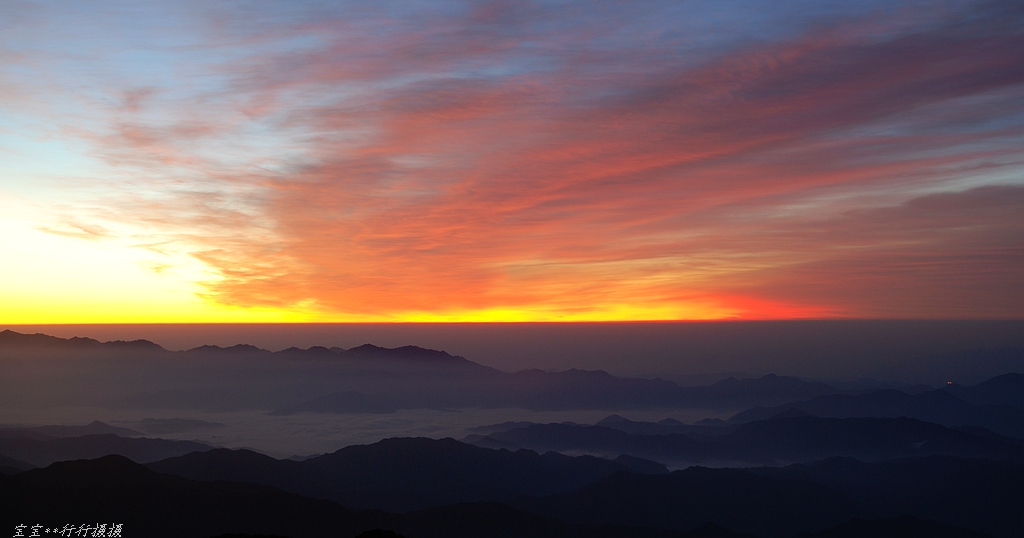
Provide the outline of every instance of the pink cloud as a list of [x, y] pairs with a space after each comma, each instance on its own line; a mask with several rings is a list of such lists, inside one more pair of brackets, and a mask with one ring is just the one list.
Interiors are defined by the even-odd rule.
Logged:
[[615, 33], [601, 24], [557, 34], [536, 25], [550, 13], [493, 2], [454, 16], [429, 17], [411, 31], [373, 31], [371, 26], [331, 20], [302, 28], [323, 40], [321, 47], [257, 56], [225, 68], [231, 89], [209, 97], [299, 148], [281, 172], [222, 167], [199, 147], [237, 137], [240, 120], [226, 112], [204, 114], [205, 107], [167, 124], [146, 123], [144, 95], [131, 94], [109, 133], [96, 139], [113, 161], [153, 168], [181, 165], [219, 185], [252, 185], [259, 188], [244, 200], [220, 199], [214, 189], [184, 189], [176, 199], [129, 213], [158, 227], [174, 227], [202, 248], [194, 254], [225, 277], [208, 285], [210, 297], [228, 304], [284, 306], [310, 302], [329, 312], [364, 314], [504, 308], [571, 310], [627, 304], [715, 306], [752, 317], [791, 316], [974, 317], [1015, 315], [1007, 297], [1020, 299], [1020, 218], [1017, 187], [966, 188], [983, 166], [1018, 168], [1020, 124], [1003, 118], [1024, 116], [1024, 33], [1001, 23], [1009, 15], [991, 11], [880, 31], [876, 21], [860, 19], [784, 39], [735, 46], [699, 60], [675, 57], [670, 46], [648, 39], [626, 54], [595, 45]]

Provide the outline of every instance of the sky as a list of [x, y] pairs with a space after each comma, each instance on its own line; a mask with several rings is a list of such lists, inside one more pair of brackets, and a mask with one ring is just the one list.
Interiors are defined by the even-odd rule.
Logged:
[[0, 324], [224, 322], [369, 322], [851, 319], [1023, 319], [1024, 301], [1024, 4], [1014, 1], [843, 1], [283, 2], [13, 2], [0, 5]]

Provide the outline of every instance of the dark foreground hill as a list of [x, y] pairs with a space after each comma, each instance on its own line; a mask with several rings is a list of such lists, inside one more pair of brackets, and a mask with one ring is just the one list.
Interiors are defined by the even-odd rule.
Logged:
[[108, 456], [94, 460], [80, 460], [56, 463], [44, 469], [38, 469], [0, 478], [0, 489], [5, 500], [6, 530], [17, 524], [41, 524], [49, 527], [99, 522], [124, 525], [124, 536], [168, 537], [211, 536], [230, 532], [275, 533], [284, 535], [317, 537], [354, 536], [362, 531], [385, 525], [385, 520], [380, 514], [359, 514], [331, 502], [303, 498], [268, 487], [237, 483], [200, 483], [157, 473], [119, 456]]
[[717, 469], [693, 467], [666, 475], [616, 474], [573, 492], [538, 498], [522, 498], [512, 503], [519, 508], [575, 522], [634, 524], [638, 522], [662, 528], [686, 529], [709, 523], [758, 536], [779, 537], [811, 532], [815, 536], [991, 536], [1009, 538], [1024, 535], [1024, 466], [1000, 461], [933, 456], [868, 463], [849, 458], [838, 458], [781, 468]]
[[971, 528], [995, 536], [1024, 536], [1024, 476], [1024, 466], [1009, 462], [984, 459], [964, 459], [937, 455], [933, 456], [867, 463], [850, 458], [834, 458], [808, 464], [801, 464], [778, 468], [757, 468], [750, 471], [760, 475], [811, 482], [832, 488], [858, 500], [869, 517], [888, 518], [906, 514], [951, 525]]
[[693, 533], [624, 526], [574, 524], [494, 503], [463, 504], [404, 515], [372, 511], [354, 511], [330, 501], [307, 498], [264, 486], [233, 482], [199, 482], [157, 473], [120, 456], [109, 456], [95, 460], [63, 462], [11, 476], [0, 476], [0, 495], [5, 501], [0, 521], [10, 531], [20, 524], [62, 528], [75, 527], [74, 533], [98, 523], [122, 525], [122, 535], [152, 538], [204, 538], [228, 534], [277, 535], [293, 538], [348, 538], [375, 529], [388, 529], [410, 538], [490, 536], [580, 537], [617, 538], [645, 536], [670, 538], [731, 537], [736, 535], [711, 526]]
[[694, 467], [670, 474], [628, 474], [613, 461], [470, 447], [451, 440], [393, 439], [370, 445], [349, 448], [305, 462], [282, 461], [245, 451], [218, 450], [155, 462], [148, 467], [191, 478], [234, 480], [276, 485], [289, 491], [338, 500], [347, 506], [400, 509], [505, 499], [518, 508], [573, 522], [652, 526], [688, 531], [706, 522], [759, 536], [785, 536], [837, 526], [853, 518], [884, 520], [907, 515], [999, 536], [1017, 536], [1024, 527], [1024, 465], [1008, 461], [959, 458], [939, 455], [866, 462], [847, 457], [782, 467], [762, 467], [743, 470]]
[[[915, 515], [875, 519], [862, 501], [837, 488], [809, 480], [768, 476], [745, 470], [696, 468], [665, 475], [632, 475], [621, 471], [575, 492], [539, 498], [521, 498], [512, 504], [489, 502], [462, 503], [399, 515], [376, 511], [354, 511], [333, 502], [300, 496], [265, 486], [235, 482], [198, 482], [153, 471], [117, 455], [98, 459], [55, 463], [48, 467], [0, 477], [0, 497], [5, 500], [0, 523], [10, 530], [18, 524], [80, 529], [101, 523], [123, 525], [123, 536], [202, 538], [227, 535], [272, 535], [295, 538], [391, 536], [386, 530], [408, 538], [508, 537], [691, 538], [787, 537], [802, 529], [818, 538], [849, 536], [850, 529], [868, 532], [851, 536], [893, 536], [977, 537], [977, 532], [923, 519]], [[997, 537], [1017, 536], [1020, 528], [990, 525]], [[1001, 513], [996, 524], [1005, 524], [1011, 517]]]
[[374, 508], [401, 512], [464, 502], [508, 500], [523, 495], [542, 495], [570, 491], [620, 471], [668, 472], [663, 466], [650, 462], [627, 458], [612, 461], [588, 456], [572, 457], [556, 453], [539, 454], [528, 450], [511, 451], [480, 448], [450, 439], [400, 438], [384, 440], [370, 445], [350, 446], [332, 453], [302, 461], [279, 460], [250, 451], [221, 449], [190, 454], [148, 464], [150, 469], [195, 480], [233, 480], [273, 486], [295, 493], [332, 500], [354, 509]]
[[857, 503], [849, 497], [829, 487], [802, 481], [784, 480], [761, 476], [744, 470], [693, 467], [666, 475], [637, 475], [619, 473], [574, 492], [537, 499], [521, 499], [515, 504], [520, 508], [554, 517], [560, 517], [575, 522], [634, 524], [638, 521], [660, 528], [691, 529], [703, 524], [727, 522], [730, 529], [767, 537], [783, 537], [802, 531], [823, 529], [840, 524], [861, 513]]
[[856, 518], [843, 524], [822, 531], [799, 533], [793, 538], [985, 538], [986, 534], [905, 515], [894, 518], [882, 520], [867, 520]]

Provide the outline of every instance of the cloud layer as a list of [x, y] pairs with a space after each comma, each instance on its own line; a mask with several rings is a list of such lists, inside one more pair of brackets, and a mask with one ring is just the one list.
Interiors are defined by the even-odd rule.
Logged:
[[[159, 32], [137, 44], [142, 59], [126, 56], [95, 64], [101, 78], [78, 66], [46, 90], [46, 99], [75, 110], [85, 100], [99, 108], [57, 120], [59, 136], [79, 142], [113, 174], [100, 182], [105, 213], [79, 211], [53, 232], [90, 237], [128, 226], [142, 242], [189, 253], [218, 275], [202, 283], [206, 299], [233, 306], [307, 310], [324, 319], [654, 319], [815, 317], [1020, 318], [1024, 291], [1024, 9], [1015, 1], [820, 5], [818, 13], [782, 3], [771, 13], [761, 3], [719, 14], [713, 4], [472, 2], [428, 4], [417, 10], [358, 7], [203, 11], [189, 36], [169, 44]], [[35, 50], [42, 67], [63, 51]], [[87, 42], [98, 51], [116, 46], [94, 36]], [[83, 80], [95, 90], [76, 90], [70, 82]]]

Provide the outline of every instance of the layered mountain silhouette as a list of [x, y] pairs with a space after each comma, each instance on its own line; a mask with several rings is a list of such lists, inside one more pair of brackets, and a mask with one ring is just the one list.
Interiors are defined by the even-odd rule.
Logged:
[[740, 469], [715, 469], [693, 467], [666, 475], [639, 475], [619, 473], [573, 492], [536, 499], [522, 499], [514, 503], [520, 508], [577, 522], [629, 524], [644, 520], [650, 526], [674, 529], [691, 529], [703, 524], [728, 522], [729, 529], [767, 537], [789, 536], [801, 531], [826, 528], [840, 524], [861, 513], [854, 499], [829, 487], [803, 481], [785, 480], [762, 476]]
[[56, 349], [72, 351], [89, 351], [104, 350], [154, 352], [166, 351], [163, 347], [147, 340], [141, 340], [125, 341], [121, 340], [102, 342], [91, 338], [79, 337], [74, 337], [67, 339], [46, 335], [41, 333], [29, 334], [20, 333], [7, 329], [0, 332], [0, 350], [39, 349]]
[[81, 459], [91, 459], [113, 454], [123, 456], [140, 463], [145, 463], [214, 448], [203, 443], [149, 438], [134, 438], [122, 437], [111, 433], [86, 435], [71, 437], [53, 437], [37, 432], [16, 429], [14, 430], [0, 430], [0, 455], [25, 462], [38, 467], [45, 466], [58, 461]]
[[[685, 386], [663, 379], [626, 378], [592, 370], [502, 372], [441, 351], [416, 347], [292, 348], [274, 352], [243, 344], [170, 351], [148, 341], [112, 342], [0, 331], [0, 405], [41, 410], [116, 408], [130, 429], [99, 422], [76, 426], [21, 426], [0, 428], [0, 520], [4, 525], [122, 523], [126, 536], [239, 537], [243, 536], [405, 538], [476, 536], [837, 538], [843, 536], [1024, 537], [1024, 375], [1007, 373], [969, 387], [954, 383], [929, 388], [863, 383], [833, 385], [776, 375], [725, 379], [706, 386]], [[225, 416], [191, 411], [245, 411], [244, 418], [296, 424], [395, 422], [423, 414], [334, 416], [339, 413], [392, 413], [403, 410], [443, 409], [464, 417], [486, 416], [490, 408], [500, 408], [503, 422], [468, 429], [466, 439], [391, 438], [306, 458], [278, 459], [250, 450], [217, 448], [205, 443], [151, 438], [161, 434], [216, 435]], [[636, 421], [625, 416], [677, 415], [683, 409], [731, 419]], [[596, 408], [608, 416], [594, 424], [534, 421], [591, 416]], [[1018, 353], [1012, 349], [989, 352], [990, 365], [1016, 362]], [[937, 365], [956, 364], [961, 359], [945, 357]]]
[[749, 471], [764, 476], [813, 482], [841, 492], [857, 500], [869, 517], [888, 518], [906, 514], [955, 526], [964, 527], [995, 536], [1016, 536], [1024, 529], [1024, 514], [1019, 508], [1024, 502], [1024, 466], [1005, 461], [941, 456], [928, 456], [867, 463], [851, 458], [833, 458], [808, 464], [801, 464], [778, 468], [756, 468]]
[[[42, 374], [54, 389], [44, 394], [36, 392], [24, 396], [44, 404], [108, 406], [123, 409], [202, 409], [216, 411], [266, 409], [281, 414], [308, 413], [388, 413], [403, 409], [490, 408], [520, 408], [530, 410], [690, 408], [736, 411], [755, 406], [769, 406], [841, 392], [825, 384], [776, 375], [745, 379], [728, 378], [708, 386], [685, 387], [664, 379], [623, 378], [598, 370], [503, 372], [442, 351], [410, 346], [387, 348], [367, 344], [349, 349], [320, 347], [292, 348], [274, 352], [243, 344], [228, 347], [202, 346], [185, 351], [169, 351], [147, 341], [105, 343], [86, 338], [65, 339], [39, 334], [27, 335], [8, 330], [0, 332], [0, 356], [12, 361], [27, 356], [42, 356], [61, 365]], [[10, 379], [12, 394], [20, 390], [14, 378]], [[33, 363], [25, 362], [16, 370], [31, 369]]]
[[513, 407], [535, 410], [678, 408], [732, 409], [769, 402], [787, 402], [793, 399], [837, 392], [826, 385], [773, 375], [752, 379], [738, 380], [731, 378], [707, 387], [682, 387], [670, 381], [659, 379], [618, 378], [603, 371], [569, 370], [562, 372], [549, 372], [530, 370], [510, 374], [487, 369], [456, 390], [432, 391], [421, 389], [380, 394], [357, 390], [334, 392], [276, 410], [279, 415], [300, 412], [391, 412], [398, 409], [423, 408], [478, 407], [490, 408]]
[[270, 487], [237, 482], [201, 482], [158, 473], [119, 456], [108, 456], [94, 460], [62, 462], [10, 476], [0, 476], [0, 493], [6, 501], [0, 521], [10, 530], [18, 524], [91, 526], [96, 522], [121, 524], [124, 535], [155, 538], [208, 537], [228, 535], [276, 535], [297, 538], [354, 537], [372, 530], [379, 536], [384, 530], [411, 537], [532, 536], [543, 537], [603, 537], [610, 538], [644, 536], [675, 538], [726, 537], [740, 535], [712, 527], [685, 532], [636, 526], [575, 524], [495, 503], [463, 504], [400, 515], [374, 511], [354, 511], [333, 502], [300, 496]]
[[251, 451], [222, 449], [190, 454], [148, 464], [149, 469], [197, 480], [235, 480], [275, 486], [287, 491], [336, 501], [348, 507], [359, 509], [373, 508], [402, 512], [463, 502], [508, 500], [523, 495], [540, 495], [569, 491], [620, 471], [668, 472], [663, 466], [644, 460], [625, 458], [615, 461], [586, 456], [572, 457], [556, 453], [539, 454], [528, 450], [511, 451], [486, 449], [458, 442], [452, 439], [400, 438], [384, 440], [370, 445], [351, 446], [329, 454], [301, 461], [277, 460]]
[[[593, 425], [620, 431], [629, 434], [651, 435], [720, 433], [730, 426], [724, 421], [713, 419], [704, 419], [692, 425], [684, 423], [675, 419], [667, 418], [656, 422], [634, 421], [617, 414], [613, 414], [599, 421]], [[504, 423], [471, 427], [466, 430], [477, 434], [484, 434], [507, 431], [542, 424], [528, 421], [510, 421]], [[574, 422], [563, 422], [563, 424], [571, 426], [581, 426]]]
[[142, 339], [130, 341], [117, 340], [105, 342], [83, 337], [61, 338], [40, 333], [25, 334], [7, 329], [0, 332], [0, 351], [49, 350], [55, 349], [86, 352], [124, 350], [146, 353], [163, 353], [177, 355], [206, 355], [211, 354], [234, 355], [273, 355], [292, 358], [322, 358], [387, 361], [460, 365], [470, 364], [482, 368], [487, 368], [460, 357], [451, 355], [443, 351], [432, 350], [414, 346], [404, 346], [396, 348], [387, 348], [366, 344], [349, 349], [334, 347], [330, 348], [315, 346], [305, 349], [292, 347], [276, 352], [245, 344], [224, 347], [215, 345], [205, 345], [179, 352], [170, 351], [155, 343]]
[[23, 427], [12, 426], [8, 427], [0, 427], [0, 437], [10, 437], [19, 435], [40, 438], [74, 437], [95, 434], [112, 434], [124, 437], [142, 437], [142, 433], [128, 428], [118, 427], [97, 420], [85, 425], [54, 425]]
[[[6, 503], [0, 522], [11, 528], [18, 524], [81, 525], [106, 522], [122, 524], [126, 535], [154, 537], [273, 535], [302, 538], [395, 534], [411, 538], [479, 536], [598, 537], [727, 537], [850, 536], [849, 532], [878, 532], [877, 536], [978, 536], [981, 532], [998, 538], [1017, 536], [1020, 529], [1021, 466], [981, 460], [903, 460], [872, 464], [845, 460], [778, 469], [712, 469], [696, 467], [661, 475], [640, 475], [619, 471], [567, 493], [517, 498], [508, 502], [468, 502], [400, 514], [353, 510], [332, 501], [308, 497], [253, 483], [191, 480], [154, 471], [117, 455], [97, 459], [55, 463], [48, 467], [0, 477], [0, 492]], [[900, 479], [908, 481], [885, 498], [895, 497], [922, 486], [931, 487], [926, 499], [905, 499], [880, 510], [881, 501], [868, 496]], [[920, 470], [942, 465], [955, 472], [981, 469], [964, 481], [921, 483]], [[1005, 498], [988, 506], [964, 525], [954, 524], [976, 506], [998, 495]], [[958, 503], [964, 504], [933, 519], [921, 515]]]
[[991, 349], [972, 349], [932, 355], [909, 357], [891, 364], [891, 375], [899, 378], [925, 380], [931, 383], [946, 383], [963, 384], [967, 382], [977, 383], [1006, 372], [1024, 372], [1024, 348], [1011, 346]]
[[978, 405], [1008, 405], [1024, 410], [1024, 374], [1016, 373], [1008, 373], [997, 376], [973, 386], [965, 386], [951, 383], [942, 389], [967, 402]]
[[0, 478], [0, 489], [5, 500], [5, 529], [12, 529], [18, 524], [57, 526], [99, 523], [122, 524], [125, 536], [169, 537], [210, 536], [232, 532], [279, 534], [289, 536], [354, 536], [365, 530], [387, 526], [385, 518], [378, 514], [359, 514], [328, 501], [304, 498], [263, 486], [235, 483], [199, 483], [172, 476], [159, 474], [120, 456], [107, 456], [98, 459], [61, 462], [47, 467]]
[[5, 456], [0, 455], [0, 474], [14, 474], [26, 470], [34, 468], [35, 466], [28, 462]]
[[[970, 403], [956, 396], [956, 392], [972, 397], [977, 401], [1000, 401], [1004, 394], [1009, 401], [1017, 391], [1024, 395], [1024, 377], [1015, 374], [991, 380], [987, 386], [965, 387], [958, 390], [942, 389], [916, 394], [908, 394], [894, 390], [886, 390], [854, 395], [824, 395], [809, 400], [772, 407], [755, 408], [735, 415], [728, 422], [741, 423], [770, 418], [788, 411], [797, 410], [813, 416], [836, 418], [869, 417], [907, 417], [952, 427], [963, 426], [975, 426], [985, 428], [1001, 435], [1024, 439], [1024, 409], [1001, 403]], [[990, 390], [998, 386], [1000, 391]]]
[[871, 461], [893, 458], [938, 454], [966, 457], [984, 457], [1024, 463], [1024, 445], [1015, 439], [1003, 438], [989, 432], [979, 433], [954, 429], [909, 418], [854, 418], [840, 419], [805, 416], [782, 416], [766, 420], [755, 421], [732, 428], [704, 427], [693, 433], [648, 434], [627, 432], [607, 425], [538, 424], [467, 437], [465, 441], [483, 447], [596, 454], [605, 456], [623, 454], [649, 459], [675, 466], [699, 464], [726, 465], [772, 465], [810, 461], [836, 456], [849, 456]]

